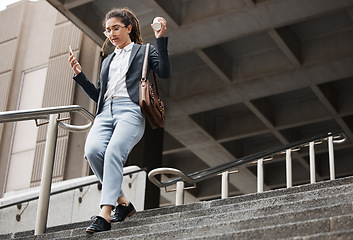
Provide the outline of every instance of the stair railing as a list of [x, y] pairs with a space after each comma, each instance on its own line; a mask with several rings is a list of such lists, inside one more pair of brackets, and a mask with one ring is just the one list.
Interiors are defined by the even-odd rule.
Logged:
[[[63, 193], [77, 189], [81, 189], [87, 186], [93, 185], [96, 184], [100, 184], [99, 180], [97, 179], [89, 182], [77, 185], [70, 187], [64, 188], [60, 190], [50, 192], [50, 196], [51, 196]], [[3, 209], [13, 206], [18, 205], [39, 199], [39, 195], [35, 196], [26, 198], [16, 201], [6, 204], [0, 205], [0, 210]], [[136, 170], [134, 170], [128, 171], [123, 173], [123, 176], [127, 176], [130, 175], [144, 171], [146, 172], [147, 170], [146, 166], [145, 168], [140, 168]], [[100, 189], [101, 189], [101, 185], [97, 187]]]
[[[303, 147], [309, 146], [310, 174], [311, 183], [316, 182], [315, 165], [315, 158], [314, 145], [326, 141], [328, 142], [329, 158], [330, 178], [331, 180], [335, 179], [334, 154], [333, 143], [339, 143], [344, 142], [345, 138], [343, 133], [328, 133], [306, 139], [253, 154], [225, 163], [190, 174], [186, 174], [177, 169], [164, 167], [155, 169], [149, 172], [148, 177], [150, 181], [158, 187], [167, 189], [167, 187], [176, 184], [176, 205], [180, 205], [184, 204], [184, 187], [185, 183], [196, 186], [197, 183], [218, 175], [222, 175], [221, 198], [228, 198], [228, 179], [230, 172], [230, 170], [242, 165], [252, 163], [257, 163], [257, 192], [263, 192], [264, 185], [263, 162], [271, 159], [276, 155], [286, 153], [286, 176], [287, 188], [292, 187], [292, 164], [291, 155], [292, 151], [296, 151]], [[168, 174], [176, 176], [176, 178], [166, 181], [161, 181], [156, 179], [156, 175], [162, 175], [164, 174]]]
[[[23, 110], [0, 112], [0, 123], [13, 122], [29, 120], [35, 120], [37, 126], [45, 124], [48, 124], [48, 127], [44, 154], [43, 165], [40, 189], [37, 212], [35, 228], [35, 235], [43, 234], [45, 231], [47, 223], [50, 195], [51, 190], [52, 176], [54, 162], [58, 128], [59, 126], [69, 131], [78, 132], [86, 131], [91, 127], [94, 117], [92, 114], [82, 107], [78, 105], [72, 105], [70, 106], [50, 107], [46, 108], [27, 110]], [[66, 118], [60, 119], [60, 113], [73, 113], [75, 112], [79, 113], [89, 121], [88, 124], [80, 126], [68, 124], [63, 122], [71, 118]], [[38, 123], [38, 119], [45, 119], [49, 121], [42, 123]]]

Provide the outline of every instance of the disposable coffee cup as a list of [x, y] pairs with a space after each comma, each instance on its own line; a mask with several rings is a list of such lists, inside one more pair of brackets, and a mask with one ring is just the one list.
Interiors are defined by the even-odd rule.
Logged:
[[159, 31], [161, 28], [161, 24], [158, 20], [159, 17], [155, 17], [153, 20], [152, 24], [152, 28], [156, 31]]

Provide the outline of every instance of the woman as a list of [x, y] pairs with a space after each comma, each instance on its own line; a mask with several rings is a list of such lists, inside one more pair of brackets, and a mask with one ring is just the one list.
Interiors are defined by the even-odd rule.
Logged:
[[[128, 200], [121, 189], [123, 177], [123, 166], [133, 147], [139, 142], [143, 135], [145, 126], [145, 119], [138, 104], [139, 100], [139, 83], [141, 79], [143, 60], [145, 52], [145, 45], [142, 45], [138, 20], [130, 10], [125, 9], [114, 9], [107, 13], [104, 22], [105, 29], [104, 33], [111, 43], [116, 47], [113, 53], [107, 56], [102, 63], [100, 75], [97, 87], [89, 81], [81, 70], [81, 66], [70, 52], [69, 62], [75, 74], [74, 79], [97, 104], [96, 118], [86, 140], [85, 151], [85, 157], [88, 161], [92, 170], [102, 184], [102, 190], [99, 215], [95, 217], [92, 223], [85, 231], [89, 233], [111, 230], [111, 222], [119, 222], [132, 215], [136, 212], [134, 206]], [[168, 38], [164, 36], [166, 29], [166, 20], [160, 17], [158, 20], [162, 26], [160, 30], [154, 32], [156, 39], [156, 47], [150, 46], [148, 70], [152, 69], [160, 78], [168, 78], [170, 74], [170, 61], [167, 46]], [[113, 217], [111, 210], [115, 210]]]

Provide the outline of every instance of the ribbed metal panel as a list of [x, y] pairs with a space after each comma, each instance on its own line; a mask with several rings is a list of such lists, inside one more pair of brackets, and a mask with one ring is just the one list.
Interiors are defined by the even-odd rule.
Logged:
[[9, 94], [9, 91], [11, 83], [12, 71], [11, 72], [7, 72], [2, 74], [0, 74], [0, 84], [1, 88], [0, 89], [0, 111], [5, 111], [7, 107], [7, 103]]
[[46, 139], [47, 129], [48, 124], [44, 125], [38, 128], [38, 132], [37, 139], [38, 142], [43, 141], [47, 140]]
[[75, 26], [70, 22], [68, 22], [57, 26], [54, 32], [53, 40], [52, 45], [50, 56], [51, 58], [63, 54], [68, 55], [69, 47], [70, 44], [73, 50], [77, 50], [78, 49], [81, 42], [82, 34], [82, 32]]
[[44, 101], [44, 107], [51, 106], [59, 106], [64, 105], [71, 104], [73, 100], [74, 86], [73, 74], [72, 70], [69, 65], [68, 60], [68, 55], [66, 54], [58, 57], [53, 58], [49, 60], [46, 85], [45, 90], [46, 88], [45, 94], [43, 99]]
[[[19, 40], [16, 39], [0, 44], [0, 73], [5, 73], [3, 72], [11, 71], [14, 67], [14, 63], [16, 55], [17, 45], [18, 45], [18, 41]], [[2, 33], [0, 34], [1, 36], [2, 34]]]
[[[75, 50], [79, 49], [82, 37], [82, 32], [70, 22], [65, 19], [61, 14], [58, 14], [51, 47], [50, 59], [49, 59], [45, 90], [43, 101], [43, 107], [70, 105], [73, 103], [75, 84], [73, 78], [72, 80], [73, 74], [68, 62], [68, 54], [69, 44]], [[66, 159], [69, 132], [60, 128], [59, 127], [54, 167], [53, 170], [53, 181], [59, 181], [63, 179]], [[44, 154], [45, 143], [47, 131], [47, 125], [46, 125], [39, 128], [38, 132], [36, 149], [32, 175], [31, 186], [39, 185], [42, 169], [42, 161]], [[61, 119], [68, 116], [64, 114], [60, 116]], [[77, 50], [74, 55], [79, 56]]]
[[[48, 124], [41, 126], [38, 129], [37, 142], [44, 141], [46, 140], [47, 128]], [[68, 135], [68, 131], [63, 129], [59, 127], [58, 130], [58, 137], [62, 137]], [[63, 114], [59, 116], [61, 117], [59, 118], [64, 118], [69, 117], [69, 114]], [[70, 121], [64, 121], [64, 123], [70, 123]]]
[[[47, 124], [38, 128], [37, 142], [38, 141], [44, 141], [46, 140], [47, 128], [48, 125]], [[68, 135], [68, 131], [63, 129], [59, 127], [58, 132], [58, 137], [60, 137]], [[60, 116], [60, 120], [61, 119], [69, 117], [69, 114], [61, 114]], [[62, 121], [65, 123], [70, 123], [70, 121]]]
[[[56, 148], [53, 170], [53, 181], [59, 181], [63, 179], [67, 149], [68, 137], [64, 137], [62, 138], [58, 138]], [[45, 149], [45, 142], [39, 142], [41, 143], [37, 143], [36, 148], [33, 168], [31, 180], [31, 186], [37, 186], [40, 184], [42, 172], [43, 160]]]
[[[8, 110], [7, 107], [11, 85], [12, 76], [15, 68], [14, 64], [17, 53], [18, 43], [18, 39], [21, 27], [23, 17], [24, 7], [27, 3], [23, 1], [22, 2], [8, 7], [4, 10], [0, 12], [0, 87], [0, 111], [4, 111]], [[0, 124], [0, 141], [2, 137], [3, 125], [4, 124]]]
[[35, 184], [40, 182], [41, 176], [42, 167], [45, 148], [45, 142], [42, 142], [38, 143], [37, 141], [35, 152], [34, 161], [31, 179], [31, 186], [36, 186]]
[[[0, 42], [1, 43], [5, 42], [18, 37], [20, 26], [22, 13], [24, 5], [25, 4], [18, 4], [13, 6], [12, 6], [0, 12]], [[5, 55], [0, 55], [3, 56]]]
[[[0, 87], [1, 85], [0, 92], [0, 111], [6, 111], [7, 107], [8, 98], [10, 87], [11, 82], [12, 72], [5, 72], [7, 73], [0, 74]], [[0, 142], [2, 137], [3, 124], [0, 124]]]
[[[43, 107], [62, 106], [67, 105], [71, 105], [73, 101], [75, 87], [75, 83], [73, 79], [73, 73], [69, 65], [68, 60], [68, 56], [65, 54], [51, 59], [49, 60], [47, 76], [45, 91], [43, 99]], [[46, 138], [46, 127], [44, 128], [40, 128], [38, 134], [38, 141], [44, 141]], [[58, 136], [64, 136], [68, 132], [60, 128], [59, 129]], [[64, 114], [59, 117], [63, 118], [68, 117], [68, 115]]]
[[59, 138], [57, 142], [56, 155], [54, 165], [53, 174], [53, 178], [59, 179], [57, 178], [62, 178], [64, 174], [66, 157], [67, 153], [68, 140], [68, 136], [64, 136], [66, 137]]

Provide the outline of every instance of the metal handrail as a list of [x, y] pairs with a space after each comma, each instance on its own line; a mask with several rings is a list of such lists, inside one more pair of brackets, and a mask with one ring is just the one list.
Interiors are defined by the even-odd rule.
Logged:
[[75, 132], [80, 131], [86, 131], [91, 125], [94, 119], [94, 115], [82, 107], [78, 105], [70, 105], [68, 106], [49, 107], [38, 109], [22, 110], [8, 111], [4, 112], [0, 112], [0, 123], [11, 122], [24, 121], [28, 120], [49, 119], [49, 115], [56, 114], [65, 113], [69, 113], [78, 112], [88, 120], [91, 122], [86, 125], [80, 126], [76, 126], [65, 123], [60, 121], [60, 126], [67, 130]]
[[[59, 126], [69, 131], [80, 132], [88, 130], [91, 126], [95, 116], [79, 105], [72, 105], [70, 106], [48, 107], [39, 109], [21, 110], [2, 112], [0, 112], [0, 123], [13, 122], [31, 120], [35, 120], [37, 126], [42, 125], [37, 122], [38, 119], [47, 119], [48, 127], [44, 155], [40, 191], [37, 212], [35, 230], [35, 235], [44, 234], [47, 222], [50, 195], [54, 162], [58, 128]], [[59, 119], [61, 113], [73, 113], [78, 112], [90, 122], [86, 125], [78, 126], [64, 123], [62, 122], [71, 119], [69, 118]]]
[[[209, 168], [189, 174], [186, 174], [181, 171], [177, 169], [171, 168], [158, 168], [150, 171], [148, 175], [149, 180], [157, 186], [161, 188], [170, 186], [176, 184], [181, 181], [187, 182], [189, 184], [196, 184], [196, 183], [210, 178], [220, 174], [231, 169], [235, 167], [262, 159], [267, 158], [276, 154], [281, 153], [286, 150], [305, 145], [306, 144], [331, 137], [338, 137], [336, 136], [344, 137], [343, 133], [330, 133], [326, 134], [323, 134], [303, 140], [277, 147], [257, 153], [253, 154], [225, 163]], [[171, 174], [177, 176], [177, 177], [171, 180], [165, 181], [160, 181], [155, 177], [162, 174]]]
[[[50, 196], [51, 196], [66, 192], [80, 188], [100, 183], [99, 182], [99, 180], [97, 179], [90, 182], [85, 183], [59, 190], [50, 192]], [[27, 198], [21, 200], [6, 204], [2, 205], [0, 205], [0, 209], [2, 209], [20, 204], [32, 201], [39, 199], [39, 195], [38, 195], [36, 196], [35, 196]], [[123, 176], [125, 176], [148, 170], [146, 169], [148, 168], [141, 168], [137, 170], [128, 171], [130, 172], [123, 173]]]

